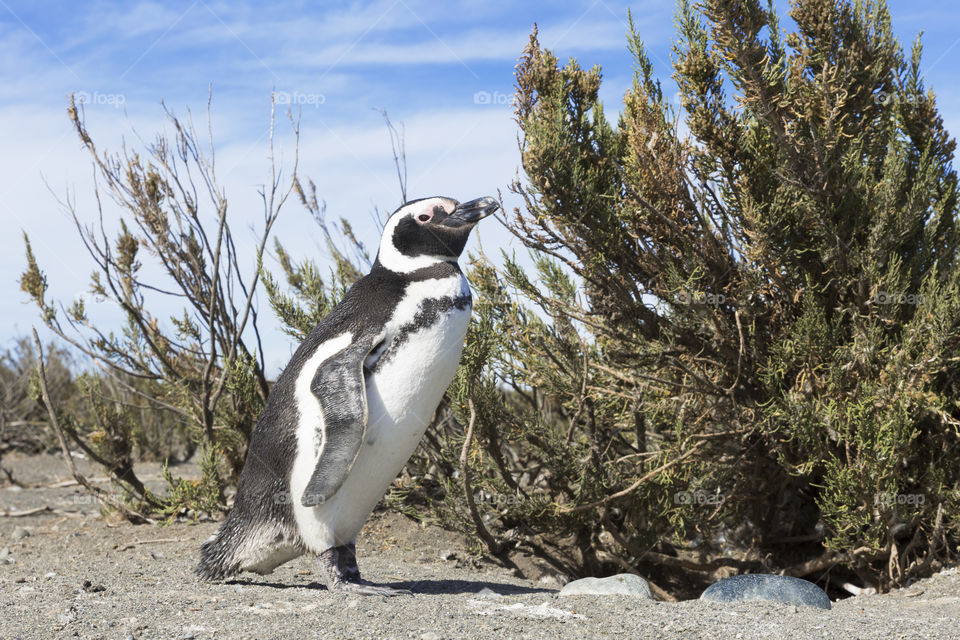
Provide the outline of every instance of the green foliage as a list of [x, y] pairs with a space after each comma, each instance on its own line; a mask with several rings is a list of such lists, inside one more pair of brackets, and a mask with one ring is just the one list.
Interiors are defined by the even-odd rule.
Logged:
[[[883, 5], [810, 0], [791, 7], [798, 33], [782, 33], [776, 14], [754, 2], [679, 2], [674, 77], [681, 88], [679, 112], [666, 102], [637, 32], [627, 34], [636, 72], [617, 125], [609, 123], [597, 98], [601, 71], [560, 62], [533, 37], [518, 67], [516, 109], [525, 179], [513, 186], [525, 203], [510, 219], [512, 230], [532, 250], [533, 273], [505, 255], [499, 268], [482, 255], [470, 266], [476, 304], [461, 367], [448, 396], [455, 425], [475, 421], [477, 435], [466, 456], [479, 519], [472, 514], [456, 469], [464, 431], [436, 424], [433, 442], [407, 470], [435, 498], [442, 522], [469, 531], [491, 530], [497, 543], [519, 544], [574, 575], [640, 565], [646, 575], [670, 583], [682, 567], [687, 585], [722, 575], [729, 567], [868, 582], [882, 590], [928, 572], [949, 558], [960, 529], [960, 406], [957, 181], [952, 165], [954, 146], [919, 75], [920, 44], [904, 59]], [[438, 488], [427, 482], [429, 467], [438, 471]]]
[[[575, 568], [593, 571], [611, 561], [645, 564], [655, 576], [663, 555], [688, 557], [693, 543], [705, 568], [726, 556], [743, 569], [851, 572], [881, 588], [902, 583], [947, 559], [960, 526], [954, 506], [960, 486], [960, 372], [956, 355], [960, 341], [957, 188], [952, 141], [920, 76], [920, 45], [905, 60], [883, 5], [807, 0], [791, 6], [799, 31], [784, 34], [773, 11], [755, 3], [708, 2], [678, 4], [674, 70], [683, 108], [678, 113], [665, 101], [637, 32], [627, 37], [636, 72], [616, 126], [608, 122], [597, 98], [600, 69], [584, 70], [574, 60], [563, 66], [532, 37], [517, 70], [517, 108], [525, 180], [513, 186], [525, 203], [510, 220], [513, 231], [534, 252], [535, 278], [507, 255], [502, 270], [481, 259], [470, 274], [474, 285], [497, 310], [475, 312], [482, 332], [505, 337], [473, 363], [469, 345], [455, 388], [454, 414], [464, 421], [463, 395], [473, 388], [478, 432], [499, 434], [483, 443], [489, 459], [472, 456], [478, 485], [494, 493], [515, 482], [522, 497], [545, 495], [551, 508], [486, 509], [509, 532], [525, 528], [524, 545], [569, 536], [581, 550]], [[804, 540], [787, 548], [778, 540]]]
[[161, 512], [167, 514], [169, 523], [178, 515], [191, 515], [195, 519], [201, 513], [216, 513], [223, 501], [223, 472], [218, 468], [221, 457], [214, 446], [204, 448], [201, 452], [199, 462], [201, 477], [198, 481], [174, 477], [165, 463], [161, 472], [168, 487], [168, 494], [165, 506]]
[[45, 321], [51, 321], [55, 316], [55, 311], [51, 304], [46, 301], [46, 294], [48, 286], [47, 279], [38, 266], [27, 235], [25, 231], [23, 235], [25, 246], [27, 266], [20, 279], [20, 288], [34, 300], [40, 309]]

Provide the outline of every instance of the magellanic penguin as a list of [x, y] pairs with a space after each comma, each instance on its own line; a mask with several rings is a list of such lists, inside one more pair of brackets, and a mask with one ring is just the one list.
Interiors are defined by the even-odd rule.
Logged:
[[359, 280], [344, 296], [340, 303], [310, 332], [276, 382], [253, 433], [232, 510], [215, 535], [203, 544], [197, 574], [208, 579], [222, 579], [246, 570], [263, 574], [304, 553], [318, 554], [321, 578], [330, 590], [390, 595], [404, 591], [361, 580], [355, 557], [355, 538], [368, 516], [415, 449], [458, 367], [472, 308], [470, 286], [456, 263], [476, 222], [500, 208], [495, 199], [486, 197], [463, 203], [443, 196], [410, 201], [391, 214], [384, 228], [377, 257], [369, 274]]

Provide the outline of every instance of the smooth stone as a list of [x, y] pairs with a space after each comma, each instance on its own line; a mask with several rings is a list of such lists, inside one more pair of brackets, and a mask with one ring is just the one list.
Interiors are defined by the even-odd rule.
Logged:
[[720, 581], [708, 587], [700, 597], [700, 600], [724, 603], [738, 601], [777, 601], [791, 604], [812, 606], [824, 609], [831, 609], [830, 599], [822, 589], [813, 583], [803, 579], [787, 576], [763, 574], [745, 574], [731, 577]]
[[653, 594], [646, 580], [633, 574], [618, 574], [610, 577], [602, 578], [588, 577], [570, 582], [563, 586], [558, 595], [562, 596], [581, 595], [625, 595], [652, 600]]

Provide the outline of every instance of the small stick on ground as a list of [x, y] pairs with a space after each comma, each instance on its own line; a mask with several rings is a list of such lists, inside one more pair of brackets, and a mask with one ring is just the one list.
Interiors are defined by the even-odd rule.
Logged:
[[21, 488], [26, 488], [25, 485], [18, 480], [14, 478], [12, 471], [6, 468], [7, 467], [0, 466], [0, 470], [6, 477], [8, 482], [12, 485], [17, 486]]
[[[43, 485], [37, 485], [33, 488], [64, 488], [79, 485], [80, 483], [74, 479], [69, 480], [65, 480]], [[88, 478], [88, 482], [93, 483], [99, 483], [110, 482], [111, 479], [107, 477], [99, 477], [95, 478]]]
[[168, 539], [162, 539], [144, 540], [142, 541], [138, 540], [126, 543], [122, 546], [117, 548], [118, 551], [123, 551], [131, 549], [138, 545], [168, 543], [181, 542], [181, 539], [175, 539], [172, 538]]
[[12, 511], [5, 511], [0, 513], [0, 517], [23, 517], [45, 512], [53, 512], [54, 511], [49, 505], [37, 508], [14, 512]]

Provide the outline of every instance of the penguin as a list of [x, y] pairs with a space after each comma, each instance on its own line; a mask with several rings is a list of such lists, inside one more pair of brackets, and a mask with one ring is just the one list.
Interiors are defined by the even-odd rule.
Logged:
[[362, 580], [356, 559], [355, 539], [365, 521], [418, 445], [458, 367], [472, 308], [471, 287], [457, 263], [474, 225], [500, 208], [496, 200], [488, 196], [463, 203], [448, 197], [431, 197], [403, 203], [386, 221], [372, 270], [350, 288], [336, 307], [308, 334], [274, 384], [251, 438], [232, 510], [214, 535], [202, 545], [197, 573], [204, 579], [221, 580], [245, 571], [264, 574], [305, 553], [317, 555], [321, 578], [329, 590], [371, 595], [394, 595], [410, 592]]

